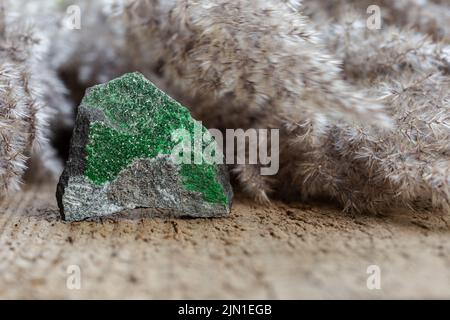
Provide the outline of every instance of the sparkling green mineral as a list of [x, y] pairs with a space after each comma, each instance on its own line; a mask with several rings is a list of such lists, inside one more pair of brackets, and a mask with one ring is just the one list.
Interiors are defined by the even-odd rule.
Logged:
[[[227, 168], [218, 161], [206, 161], [203, 156], [207, 150], [214, 159], [222, 159], [223, 156], [208, 131], [192, 118], [188, 110], [156, 87], [139, 73], [132, 73], [98, 86], [89, 88], [79, 108], [68, 161], [57, 188], [57, 198], [62, 218], [71, 221], [108, 215], [127, 209], [142, 208], [159, 208], [171, 210], [171, 214], [178, 216], [209, 217], [226, 215], [230, 211], [232, 195]], [[187, 142], [192, 148], [188, 157], [183, 153], [173, 152], [182, 142], [185, 147]], [[175, 135], [183, 131], [184, 135]]]

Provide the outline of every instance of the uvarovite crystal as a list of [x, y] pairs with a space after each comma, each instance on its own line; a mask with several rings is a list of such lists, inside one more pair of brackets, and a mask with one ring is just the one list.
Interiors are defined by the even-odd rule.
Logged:
[[[142, 208], [156, 208], [169, 209], [175, 216], [208, 217], [222, 216], [229, 213], [233, 195], [226, 166], [212, 162], [179, 161], [172, 153], [178, 142], [173, 136], [174, 131], [181, 129], [188, 133], [193, 145], [201, 146], [200, 153], [212, 145], [216, 147], [214, 140], [204, 139], [209, 135], [208, 131], [192, 118], [188, 110], [156, 87], [139, 73], [131, 73], [102, 85], [88, 89], [79, 109], [72, 139], [69, 158], [57, 188], [57, 199], [62, 218], [69, 221], [74, 221], [108, 215], [127, 209]], [[195, 141], [195, 129], [201, 127], [200, 141]], [[221, 151], [214, 149], [212, 153]]]

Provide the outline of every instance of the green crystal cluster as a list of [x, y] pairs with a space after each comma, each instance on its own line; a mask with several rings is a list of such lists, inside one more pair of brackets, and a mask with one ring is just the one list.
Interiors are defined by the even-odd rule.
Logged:
[[[120, 171], [128, 166], [137, 158], [153, 158], [161, 154], [171, 154], [173, 148], [177, 142], [172, 140], [172, 131], [179, 129], [186, 129], [193, 138], [196, 122], [192, 118], [188, 110], [176, 101], [161, 91], [139, 73], [131, 73], [112, 81], [105, 85], [92, 88], [83, 101], [83, 105], [90, 108], [97, 108], [102, 110], [106, 117], [107, 125], [99, 121], [91, 123], [89, 134], [89, 141], [87, 145], [87, 158], [85, 172], [85, 176], [97, 185], [101, 185], [116, 178]], [[201, 163], [203, 164], [181, 164], [179, 172], [182, 178], [183, 186], [188, 190], [202, 193], [205, 201], [212, 203], [220, 203], [226, 206], [227, 198], [222, 187], [217, 180], [217, 165], [213, 164]], [[202, 150], [208, 146], [202, 140]]]

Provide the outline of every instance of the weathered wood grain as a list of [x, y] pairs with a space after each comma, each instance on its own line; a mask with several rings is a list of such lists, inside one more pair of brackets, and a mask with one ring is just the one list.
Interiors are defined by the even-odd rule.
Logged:
[[[148, 212], [141, 210], [107, 219], [66, 224], [58, 216], [54, 194], [54, 185], [31, 185], [24, 191], [2, 201], [0, 205], [0, 298], [290, 298], [450, 298], [450, 216], [437, 213], [400, 213], [382, 216], [347, 216], [328, 206], [288, 205], [276, 202], [272, 207], [258, 206], [238, 196], [230, 219], [175, 220], [150, 217]], [[366, 286], [366, 268], [373, 263], [381, 267], [381, 290], [368, 290]], [[71, 265], [79, 265], [81, 272], [81, 290], [69, 290], [66, 285], [67, 269]]]

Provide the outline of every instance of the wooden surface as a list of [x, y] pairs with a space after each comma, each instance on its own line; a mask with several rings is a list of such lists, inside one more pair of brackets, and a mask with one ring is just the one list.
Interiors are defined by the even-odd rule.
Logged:
[[[54, 185], [35, 185], [14, 196], [3, 200], [0, 206], [0, 298], [276, 298], [450, 298], [450, 216], [437, 213], [398, 213], [390, 215], [351, 217], [326, 206], [288, 205], [276, 202], [272, 207], [260, 207], [241, 197], [237, 197], [231, 217], [226, 219], [177, 220], [150, 217], [148, 211], [141, 210], [102, 220], [74, 223], [65, 223], [59, 219], [54, 196]], [[369, 290], [366, 285], [367, 267], [376, 264], [381, 269], [381, 290]], [[67, 289], [67, 267], [76, 265], [80, 267], [81, 290]]]

